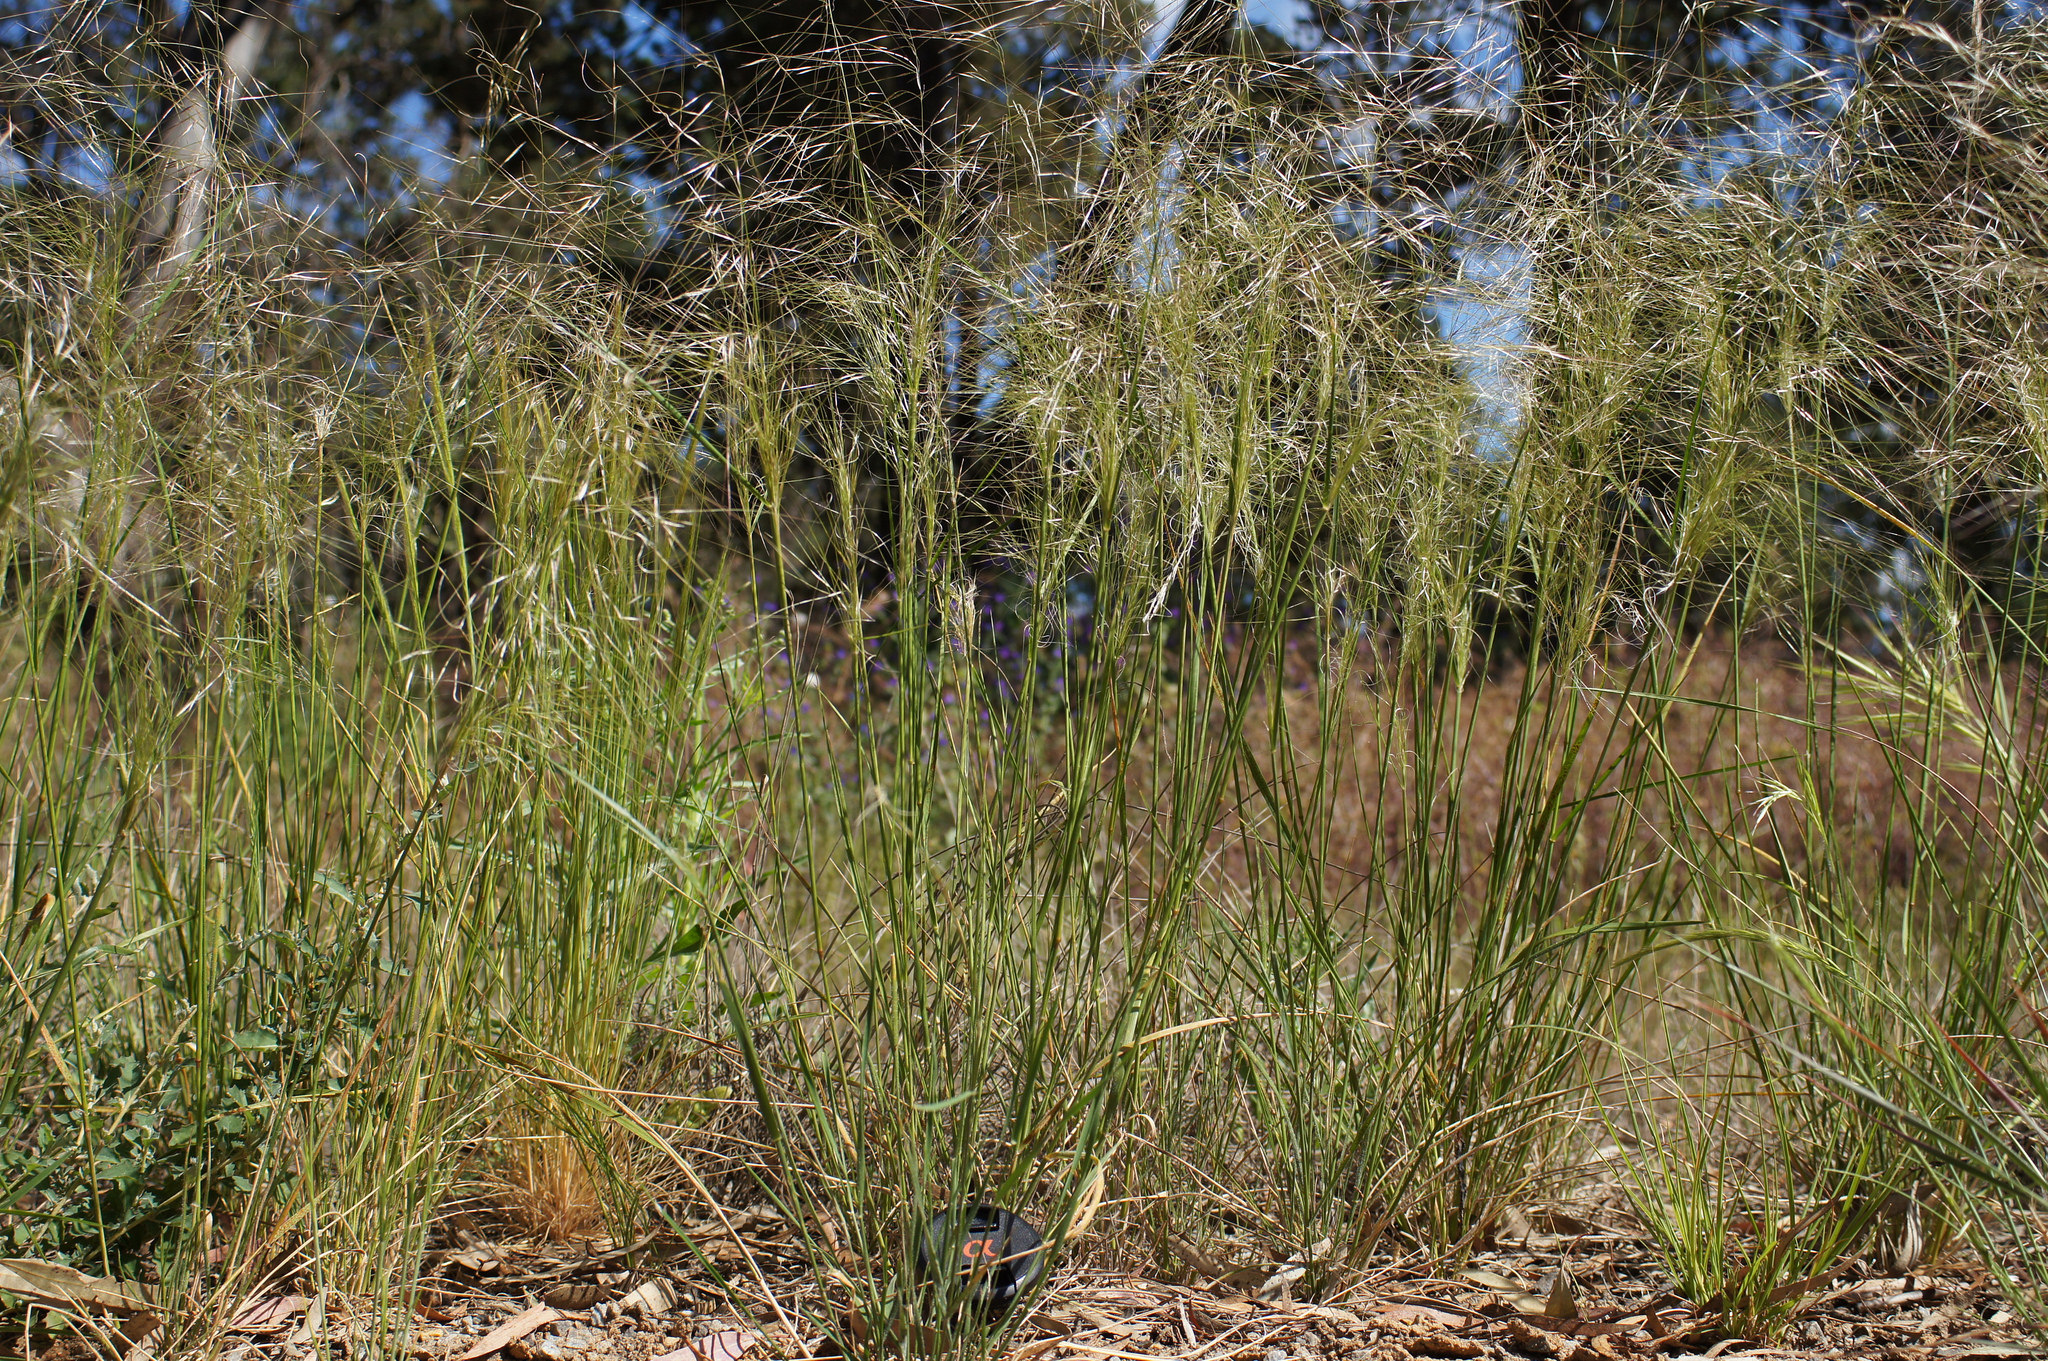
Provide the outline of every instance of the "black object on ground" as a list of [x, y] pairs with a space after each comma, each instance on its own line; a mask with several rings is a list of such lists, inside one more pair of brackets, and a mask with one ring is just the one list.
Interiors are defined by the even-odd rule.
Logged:
[[1036, 1279], [1042, 1268], [1042, 1237], [1032, 1226], [1003, 1208], [980, 1204], [961, 1213], [942, 1213], [934, 1218], [919, 1248], [918, 1263], [920, 1274], [928, 1279], [945, 1272], [944, 1263], [953, 1263], [952, 1284], [962, 1299], [993, 1317], [1002, 1314]]

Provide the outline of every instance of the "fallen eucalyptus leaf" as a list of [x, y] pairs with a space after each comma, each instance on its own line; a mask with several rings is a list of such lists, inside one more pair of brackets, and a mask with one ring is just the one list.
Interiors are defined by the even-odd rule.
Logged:
[[525, 1310], [500, 1325], [476, 1341], [460, 1355], [459, 1361], [475, 1361], [503, 1349], [512, 1341], [525, 1336], [541, 1326], [561, 1320], [563, 1316], [558, 1310], [546, 1305], [538, 1305]]
[[227, 1324], [229, 1331], [250, 1332], [268, 1332], [281, 1331], [289, 1320], [308, 1307], [308, 1298], [298, 1295], [260, 1297], [245, 1302]]
[[148, 1313], [155, 1307], [139, 1285], [111, 1278], [93, 1277], [68, 1266], [31, 1259], [0, 1259], [0, 1290], [32, 1300], [38, 1304], [71, 1310], [96, 1310], [120, 1314]]
[[1022, 1345], [1009, 1354], [1007, 1361], [1033, 1361], [1055, 1350], [1068, 1340], [1066, 1334], [1058, 1334]]
[[1462, 1326], [1466, 1321], [1465, 1316], [1419, 1305], [1399, 1303], [1384, 1306], [1376, 1316], [1376, 1321], [1397, 1326], [1405, 1325], [1414, 1326], [1418, 1325], [1437, 1329]]
[[1558, 1320], [1572, 1320], [1579, 1316], [1572, 1280], [1569, 1272], [1561, 1266], [1552, 1275], [1542, 1313], [1545, 1317]]
[[301, 1347], [308, 1346], [318, 1339], [325, 1327], [324, 1295], [316, 1293], [307, 1300], [304, 1318], [288, 1340], [291, 1345]]
[[1297, 1264], [1283, 1267], [1271, 1275], [1258, 1288], [1255, 1297], [1262, 1301], [1272, 1302], [1291, 1297], [1291, 1288], [1305, 1276], [1307, 1267]]
[[655, 1361], [737, 1361], [761, 1341], [759, 1333], [735, 1330], [725, 1330], [692, 1340], [680, 1348], [657, 1357]]
[[500, 1271], [501, 1263], [495, 1248], [488, 1244], [478, 1244], [444, 1254], [442, 1260], [448, 1264], [458, 1266], [477, 1274], [493, 1274]]
[[117, 1335], [128, 1344], [122, 1353], [123, 1361], [153, 1361], [164, 1338], [164, 1328], [160, 1321], [151, 1316], [137, 1315], [127, 1320]]
[[1267, 1267], [1249, 1266], [1232, 1270], [1217, 1279], [1217, 1284], [1225, 1288], [1244, 1291], [1248, 1293], [1256, 1289], [1266, 1281], [1271, 1273]]
[[1476, 1268], [1463, 1270], [1459, 1278], [1504, 1294], [1519, 1294], [1526, 1293], [1525, 1288], [1521, 1283], [1494, 1272]]
[[1170, 1234], [1165, 1242], [1168, 1249], [1186, 1265], [1195, 1271], [1215, 1279], [1221, 1279], [1229, 1273], [1230, 1269], [1198, 1247]]
[[619, 1313], [650, 1319], [656, 1318], [672, 1310], [680, 1300], [674, 1286], [667, 1279], [655, 1278], [647, 1281], [619, 1300], [615, 1307]]

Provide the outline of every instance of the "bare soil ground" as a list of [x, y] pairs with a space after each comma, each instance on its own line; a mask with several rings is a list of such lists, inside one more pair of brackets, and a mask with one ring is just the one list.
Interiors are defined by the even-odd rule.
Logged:
[[[991, 1355], [1010, 1361], [1375, 1361], [1634, 1361], [1657, 1357], [1880, 1358], [1884, 1361], [1990, 1361], [2041, 1354], [1981, 1263], [1959, 1251], [1900, 1276], [1851, 1259], [1808, 1290], [1768, 1340], [1729, 1334], [1718, 1317], [1682, 1299], [1658, 1269], [1648, 1240], [1611, 1205], [1537, 1207], [1450, 1278], [1396, 1260], [1356, 1273], [1315, 1300], [1294, 1297], [1306, 1274], [1287, 1264], [1213, 1279], [1191, 1264], [1183, 1280], [1162, 1280], [1089, 1264], [1087, 1243], [1070, 1252]], [[461, 1214], [450, 1219], [408, 1323], [370, 1301], [309, 1294], [289, 1279], [239, 1305], [212, 1339], [223, 1361], [352, 1361], [359, 1356], [408, 1355], [426, 1361], [818, 1361], [864, 1352], [868, 1329], [819, 1286], [789, 1225], [770, 1210], [729, 1209], [685, 1227], [689, 1241], [658, 1235], [636, 1243], [516, 1244], [499, 1227]], [[108, 1350], [75, 1337], [15, 1336], [11, 1353], [41, 1361], [93, 1361]], [[144, 1361], [151, 1340], [129, 1350], [128, 1361]]]

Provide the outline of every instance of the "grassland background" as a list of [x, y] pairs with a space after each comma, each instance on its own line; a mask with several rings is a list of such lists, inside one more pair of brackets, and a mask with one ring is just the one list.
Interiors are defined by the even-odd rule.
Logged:
[[[479, 1197], [547, 1235], [635, 1237], [717, 1201], [781, 1206], [838, 1295], [872, 1317], [941, 1305], [913, 1282], [905, 1226], [974, 1197], [1023, 1206], [1074, 1254], [1174, 1270], [1171, 1240], [1311, 1266], [1304, 1291], [1333, 1291], [1390, 1253], [1454, 1263], [1510, 1208], [1601, 1181], [1622, 1189], [1681, 1292], [1761, 1336], [1798, 1304], [1777, 1290], [1913, 1233], [1980, 1251], [2031, 1311], [2042, 1159], [2041, 485], [2048, 440], [2039, 33], [2019, 27], [1951, 45], [1947, 66], [1882, 72], [1858, 91], [1799, 197], [1762, 169], [1701, 200], [1625, 106], [1516, 161], [1480, 233], [1528, 252], [1532, 335], [1511, 368], [1524, 408], [1507, 453], [1484, 442], [1458, 354], [1418, 320], [1456, 258], [1417, 247], [1398, 264], [1330, 229], [1312, 129], [1271, 116], [1241, 68], [1190, 69], [1172, 127], [1105, 185], [1098, 261], [1015, 289], [1044, 245], [1028, 202], [846, 200], [815, 240], [729, 233], [693, 284], [649, 301], [590, 263], [611, 222], [567, 179], [417, 203], [408, 259], [372, 269], [303, 228], [243, 166], [209, 169], [214, 230], [174, 274], [136, 273], [139, 225], [92, 195], [12, 197], [1, 208], [8, 570], [0, 652], [6, 1045], [0, 1225], [15, 1253], [146, 1278], [182, 1307], [171, 1346], [216, 1346], [220, 1307], [289, 1241], [333, 1289], [402, 1301], [438, 1213]], [[1007, 371], [995, 413], [964, 436], [952, 372], [962, 309], [1002, 310]], [[333, 329], [374, 331], [376, 352], [337, 362]]]

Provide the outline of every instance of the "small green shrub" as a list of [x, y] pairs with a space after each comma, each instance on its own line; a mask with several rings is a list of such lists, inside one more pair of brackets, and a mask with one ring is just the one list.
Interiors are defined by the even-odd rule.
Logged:
[[[285, 1110], [332, 1097], [345, 1087], [349, 1054], [372, 1033], [373, 1018], [347, 1005], [351, 969], [298, 933], [223, 941], [223, 959], [238, 961], [231, 972], [260, 992], [261, 1001], [243, 1008], [244, 1027], [224, 1036], [208, 1032], [221, 1020], [216, 998], [179, 996], [176, 977], [136, 969], [137, 984], [173, 994], [165, 1029], [137, 1027], [122, 1008], [68, 1034], [39, 1086], [18, 1068], [0, 1112], [17, 1135], [0, 1148], [0, 1215], [13, 1252], [129, 1276], [178, 1249], [178, 1240], [200, 1230], [205, 1215], [252, 1202], [264, 1180], [266, 1196], [287, 1194], [300, 1166], [277, 1155]], [[131, 967], [138, 951], [117, 945], [92, 945], [75, 958], [76, 969]]]

